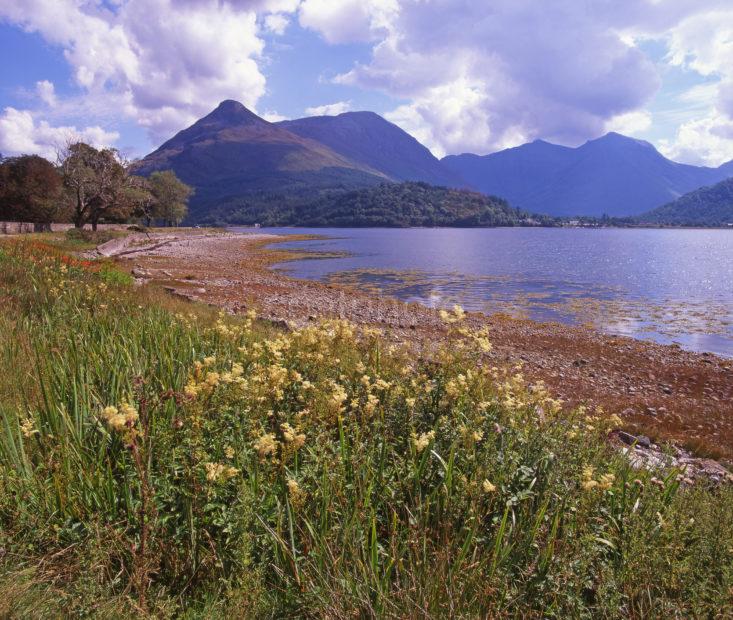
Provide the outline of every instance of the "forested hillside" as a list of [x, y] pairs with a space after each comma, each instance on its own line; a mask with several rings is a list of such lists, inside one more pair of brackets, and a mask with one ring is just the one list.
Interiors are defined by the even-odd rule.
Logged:
[[249, 200], [236, 207], [230, 204], [215, 215], [209, 223], [230, 224], [259, 224], [265, 226], [352, 226], [357, 227], [376, 226], [399, 227], [424, 226], [506, 226], [551, 225], [554, 220], [547, 216], [534, 216], [513, 208], [503, 199], [467, 191], [433, 186], [420, 182], [407, 182], [400, 184], [383, 184], [375, 187], [337, 193], [331, 192], [309, 201], [298, 204], [288, 204], [263, 196], [260, 201]]

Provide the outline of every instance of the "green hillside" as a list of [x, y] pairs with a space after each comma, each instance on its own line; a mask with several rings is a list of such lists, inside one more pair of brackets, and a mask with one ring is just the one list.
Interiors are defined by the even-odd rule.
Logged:
[[672, 226], [725, 226], [733, 224], [733, 178], [729, 178], [714, 185], [698, 189], [682, 196], [676, 200], [651, 211], [639, 217], [640, 222]]
[[264, 226], [350, 226], [357, 227], [380, 226], [386, 227], [445, 226], [475, 227], [552, 225], [554, 221], [552, 217], [531, 215], [511, 207], [505, 200], [468, 191], [433, 186], [420, 182], [407, 182], [400, 184], [387, 184], [344, 192], [329, 192], [306, 202], [283, 202], [282, 197], [262, 195], [257, 199], [243, 199], [239, 205], [228, 203], [211, 216], [209, 222], [221, 224], [260, 224]]

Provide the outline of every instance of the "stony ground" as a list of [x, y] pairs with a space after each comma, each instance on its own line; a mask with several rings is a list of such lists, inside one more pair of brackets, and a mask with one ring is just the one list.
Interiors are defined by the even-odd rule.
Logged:
[[[733, 361], [706, 354], [697, 354], [670, 346], [605, 335], [586, 328], [470, 313], [469, 322], [489, 325], [494, 348], [491, 354], [499, 363], [522, 363], [525, 374], [533, 380], [544, 380], [556, 395], [571, 404], [582, 403], [602, 406], [607, 413], [617, 413], [626, 421], [627, 429], [655, 440], [670, 439], [696, 453], [733, 461]], [[176, 295], [217, 305], [235, 313], [254, 307], [262, 317], [284, 324], [302, 324], [321, 316], [348, 318], [354, 322], [384, 326], [397, 340], [432, 341], [446, 330], [436, 312], [418, 305], [371, 297], [354, 289], [292, 279], [268, 268], [272, 263], [292, 255], [263, 247], [282, 238], [265, 235], [241, 235], [230, 233], [176, 233], [170, 234], [136, 235], [112, 241], [97, 249], [101, 254], [119, 258], [140, 282], [154, 281]]]

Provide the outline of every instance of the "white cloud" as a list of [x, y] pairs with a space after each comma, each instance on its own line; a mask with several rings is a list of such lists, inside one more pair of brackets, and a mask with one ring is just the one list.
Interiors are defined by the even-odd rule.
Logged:
[[54, 84], [47, 80], [46, 80], [36, 82], [36, 92], [39, 98], [49, 107], [54, 107], [57, 105], [57, 101]]
[[334, 103], [311, 107], [306, 108], [305, 111], [306, 116], [333, 116], [341, 114], [350, 110], [351, 108], [351, 101], [339, 101]]
[[[718, 72], [724, 63], [733, 73], [733, 59], [726, 49], [733, 46], [733, 33], [724, 25], [733, 19], [729, 1], [709, 0], [703, 3], [693, 0], [618, 0], [614, 2], [559, 0], [550, 3], [537, 0], [494, 0], [490, 3], [467, 0], [403, 0], [386, 11], [383, 3], [366, 0], [362, 2], [333, 3], [322, 0], [305, 0], [300, 13], [300, 25], [314, 29], [330, 42], [374, 41], [371, 59], [336, 78], [336, 82], [380, 91], [409, 101], [388, 114], [389, 118], [422, 138], [435, 153], [469, 151], [488, 152], [537, 137], [575, 145], [612, 129], [633, 133], [648, 129], [652, 120], [645, 108], [662, 83], [657, 68], [637, 44], [641, 40], [655, 39], [670, 42], [670, 63], [686, 64], [699, 73]], [[729, 99], [733, 111], [733, 86], [720, 91], [721, 102]], [[696, 44], [701, 50], [689, 52]]]
[[285, 28], [281, 20], [267, 12], [292, 12], [297, 8], [298, 0], [231, 1], [207, 0], [122, 0], [111, 5], [81, 0], [0, 0], [0, 17], [31, 31], [40, 33], [48, 42], [62, 47], [77, 83], [86, 93], [85, 98], [114, 102], [117, 112], [147, 128], [152, 140], [157, 143], [209, 111], [223, 99], [234, 98], [253, 108], [265, 90], [265, 78], [258, 65], [265, 44], [259, 33], [258, 9], [274, 30]]
[[290, 21], [286, 15], [279, 13], [273, 13], [265, 17], [265, 25], [268, 30], [278, 35], [283, 35]]
[[400, 8], [397, 0], [304, 0], [300, 6], [299, 17], [300, 24], [304, 27], [319, 31], [329, 43], [342, 43], [358, 41], [369, 41], [378, 36], [380, 32], [386, 31]]
[[652, 114], [645, 110], [638, 110], [627, 112], [613, 117], [606, 122], [604, 132], [615, 132], [631, 136], [635, 136], [648, 130], [652, 125]]
[[260, 116], [269, 122], [273, 123], [286, 120], [290, 120], [288, 117], [280, 114], [275, 111], [266, 111]]
[[6, 107], [0, 117], [0, 151], [5, 155], [38, 154], [53, 160], [58, 150], [71, 140], [83, 141], [98, 147], [108, 147], [113, 145], [119, 137], [118, 132], [109, 132], [98, 126], [92, 126], [79, 129], [73, 126], [51, 126], [45, 119], [37, 123], [30, 111]]
[[698, 165], [718, 166], [733, 159], [733, 121], [728, 117], [717, 112], [713, 112], [706, 117], [684, 123], [679, 127], [674, 138], [660, 141], [659, 146], [661, 152], [667, 157], [676, 161]]

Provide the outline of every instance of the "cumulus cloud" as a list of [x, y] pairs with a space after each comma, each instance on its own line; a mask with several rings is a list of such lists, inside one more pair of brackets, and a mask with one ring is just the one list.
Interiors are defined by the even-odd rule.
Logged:
[[714, 111], [705, 117], [684, 123], [679, 127], [673, 138], [660, 141], [660, 151], [669, 158], [681, 162], [699, 165], [717, 166], [733, 159], [733, 121], [725, 115]]
[[341, 114], [350, 110], [351, 108], [351, 101], [338, 101], [338, 102], [305, 108], [305, 114], [308, 116], [333, 116]]
[[399, 9], [398, 0], [304, 0], [299, 11], [299, 21], [302, 26], [319, 31], [329, 43], [343, 43], [359, 41], [369, 41], [382, 34], [388, 32], [390, 24], [397, 14]]
[[652, 117], [651, 113], [645, 110], [638, 110], [627, 112], [613, 117], [606, 122], [604, 131], [609, 132], [615, 132], [630, 136], [634, 136], [644, 132], [652, 126]]
[[[40, 33], [50, 43], [62, 47], [77, 84], [86, 92], [86, 97], [115, 101], [118, 112], [147, 128], [153, 142], [161, 141], [209, 111], [222, 99], [234, 98], [253, 108], [265, 91], [265, 78], [258, 65], [264, 48], [259, 18], [265, 19], [268, 28], [276, 32], [285, 28], [283, 13], [294, 12], [299, 0], [122, 0], [107, 4], [86, 0], [0, 0], [0, 16], [28, 31]], [[53, 92], [45, 85], [37, 93], [48, 103]]]
[[[719, 72], [725, 62], [732, 72], [733, 62], [727, 48], [733, 45], [733, 35], [720, 25], [733, 18], [729, 3], [717, 0], [702, 3], [691, 0], [619, 0], [615, 2], [560, 0], [549, 3], [536, 0], [494, 0], [490, 4], [468, 0], [401, 0], [387, 3], [365, 0], [353, 8], [354, 19], [350, 23], [340, 4], [320, 0], [305, 0], [300, 13], [300, 23], [319, 32], [328, 42], [373, 41], [372, 59], [335, 78], [338, 83], [379, 90], [409, 101], [388, 114], [389, 118], [420, 137], [437, 154], [466, 151], [488, 152], [538, 137], [573, 145], [611, 130], [634, 132], [646, 130], [652, 120], [644, 108], [661, 86], [657, 68], [637, 44], [650, 38], [665, 41], [670, 45], [672, 62], [687, 63], [697, 72]], [[729, 96], [733, 106], [733, 87], [720, 93], [721, 101]]]
[[0, 117], [0, 151], [5, 155], [38, 154], [50, 159], [54, 158], [59, 149], [69, 141], [83, 141], [97, 147], [111, 147], [118, 139], [120, 135], [116, 132], [109, 132], [98, 126], [94, 126], [78, 129], [73, 126], [52, 126], [44, 119], [38, 123], [30, 111], [6, 107]]
[[36, 93], [43, 103], [50, 107], [54, 107], [57, 105], [57, 101], [54, 84], [47, 80], [46, 80], [36, 82]]

